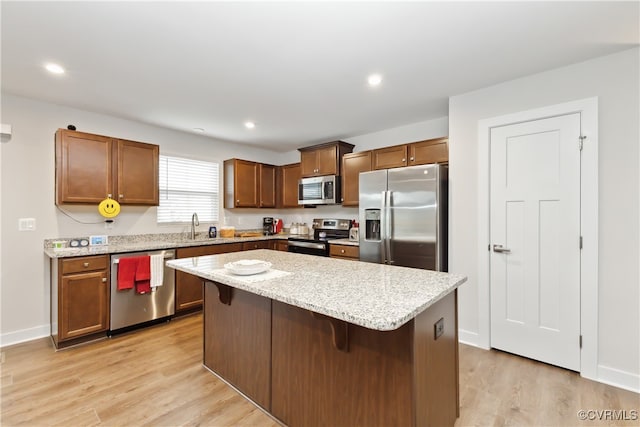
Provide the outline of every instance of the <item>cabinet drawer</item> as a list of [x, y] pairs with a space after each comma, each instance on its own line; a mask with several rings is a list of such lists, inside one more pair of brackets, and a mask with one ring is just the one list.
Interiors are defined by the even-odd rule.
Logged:
[[61, 269], [63, 275], [68, 274], [108, 269], [109, 264], [108, 255], [103, 255], [101, 256], [77, 257], [61, 260]]
[[338, 245], [330, 244], [330, 256], [333, 257], [351, 258], [355, 259], [359, 259], [359, 247], [355, 246], [345, 245]]
[[270, 242], [266, 240], [262, 240], [264, 241], [259, 241], [243, 242], [242, 245], [242, 250], [264, 249], [270, 249]]

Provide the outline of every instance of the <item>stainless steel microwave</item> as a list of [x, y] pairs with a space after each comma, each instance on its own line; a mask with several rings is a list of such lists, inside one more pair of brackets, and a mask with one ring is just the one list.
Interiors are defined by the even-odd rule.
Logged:
[[340, 204], [340, 176], [331, 175], [329, 176], [324, 176], [308, 178], [303, 178], [299, 181], [298, 190], [298, 203], [302, 205]]

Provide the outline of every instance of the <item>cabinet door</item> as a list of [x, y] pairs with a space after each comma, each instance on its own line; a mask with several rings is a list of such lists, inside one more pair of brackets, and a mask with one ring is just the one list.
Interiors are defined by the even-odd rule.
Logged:
[[258, 194], [258, 163], [236, 159], [235, 162], [234, 175], [235, 207], [259, 207]]
[[73, 203], [97, 204], [112, 193], [112, 171], [111, 167], [112, 145], [112, 139], [108, 137], [60, 129], [56, 133], [55, 147], [56, 151], [56, 204]]
[[375, 170], [393, 168], [407, 166], [407, 145], [399, 145], [395, 146], [373, 150], [373, 169]]
[[310, 151], [301, 151], [301, 160], [300, 164], [301, 168], [301, 177], [312, 177], [318, 175], [317, 156], [317, 151], [312, 150]]
[[105, 270], [66, 275], [61, 276], [59, 303], [59, 340], [70, 339], [107, 330], [109, 325], [109, 291], [108, 274]]
[[285, 165], [280, 168], [281, 179], [280, 188], [281, 193], [280, 200], [280, 207], [285, 208], [296, 208], [301, 206], [298, 203], [298, 187], [301, 176], [301, 166], [300, 162], [295, 164]]
[[159, 205], [159, 178], [158, 174], [159, 164], [159, 146], [150, 144], [124, 140], [117, 140], [115, 151], [114, 174], [116, 178], [114, 198], [118, 200], [120, 204], [153, 205]]
[[358, 206], [359, 202], [359, 176], [360, 172], [371, 171], [372, 155], [372, 151], [367, 151], [363, 152], [344, 154], [342, 161], [342, 206]]
[[448, 138], [439, 138], [412, 143], [409, 147], [409, 165], [417, 165], [435, 163], [443, 163], [448, 162]]
[[262, 164], [259, 165], [260, 177], [260, 207], [276, 207], [276, 167], [272, 165]]
[[[179, 271], [176, 271], [176, 279], [175, 283], [176, 289], [175, 307], [176, 313], [197, 310], [201, 308], [203, 301], [203, 291], [202, 280], [194, 275]], [[243, 246], [239, 243], [212, 245], [177, 249], [176, 254], [176, 258], [185, 258], [241, 251]]]
[[288, 251], [288, 241], [286, 240], [273, 240], [272, 243], [272, 249], [279, 251]]
[[316, 150], [317, 164], [318, 175], [334, 175], [338, 174], [338, 149], [337, 145], [336, 145]]

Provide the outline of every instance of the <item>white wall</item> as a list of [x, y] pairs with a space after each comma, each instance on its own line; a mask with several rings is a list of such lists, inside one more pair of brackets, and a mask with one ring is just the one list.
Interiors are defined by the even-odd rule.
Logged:
[[[123, 207], [112, 228], [106, 231], [103, 224], [85, 225], [73, 221], [56, 210], [54, 202], [54, 134], [56, 129], [73, 123], [78, 130], [158, 144], [162, 154], [167, 154], [221, 161], [227, 158], [236, 157], [265, 162], [278, 162], [279, 153], [238, 144], [226, 143], [195, 135], [173, 131], [103, 115], [36, 101], [2, 93], [2, 121], [12, 125], [13, 133], [11, 140], [0, 145], [1, 157], [2, 234], [1, 319], [0, 329], [3, 344], [29, 337], [49, 335], [49, 276], [48, 260], [43, 254], [43, 239], [50, 238], [106, 234], [113, 235], [185, 231], [185, 227], [156, 225], [156, 207]], [[100, 221], [95, 206], [65, 206], [64, 210], [85, 221]], [[36, 230], [32, 232], [18, 232], [18, 218], [31, 217], [36, 219]]]
[[[103, 223], [90, 225], [79, 224], [58, 211], [54, 204], [55, 180], [54, 132], [72, 123], [81, 131], [158, 144], [161, 154], [181, 156], [221, 162], [225, 159], [235, 157], [279, 165], [299, 161], [299, 151], [280, 153], [244, 145], [219, 141], [197, 135], [169, 130], [109, 116], [42, 102], [4, 93], [1, 98], [2, 122], [13, 125], [13, 134], [10, 140], [0, 144], [0, 234], [2, 238], [0, 244], [0, 344], [5, 345], [48, 335], [50, 319], [49, 260], [43, 253], [43, 240], [50, 238], [88, 236], [94, 234], [122, 235], [127, 234], [186, 232], [186, 226], [157, 226], [155, 207], [124, 206], [111, 229], [105, 229]], [[264, 216], [282, 217], [285, 222], [311, 222], [314, 217], [337, 217], [355, 219], [358, 214], [357, 208], [343, 208], [339, 206], [323, 206], [315, 209], [220, 209], [220, 224], [234, 225], [240, 229], [260, 228]], [[432, 122], [426, 122], [353, 138], [357, 150], [361, 150], [446, 135], [446, 118]], [[62, 208], [78, 219], [89, 222], [102, 221], [95, 207], [66, 205]], [[31, 232], [18, 232], [18, 219], [24, 217], [36, 218], [36, 230]], [[206, 230], [209, 224], [201, 224], [200, 231]]]
[[463, 272], [469, 276], [469, 282], [461, 287], [459, 314], [461, 338], [472, 343], [477, 340], [479, 311], [488, 309], [477, 297], [477, 211], [476, 182], [478, 178], [478, 162], [477, 149], [479, 120], [585, 98], [597, 96], [599, 100], [599, 322], [598, 368], [600, 380], [638, 390], [640, 367], [639, 273], [638, 269], [639, 251], [639, 119], [640, 115], [639, 96], [639, 48], [526, 77], [450, 98], [449, 115], [450, 173], [451, 198], [450, 215], [450, 271]]

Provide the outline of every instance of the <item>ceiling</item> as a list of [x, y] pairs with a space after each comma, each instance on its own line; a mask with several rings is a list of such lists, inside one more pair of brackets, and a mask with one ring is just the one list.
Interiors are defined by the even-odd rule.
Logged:
[[[284, 2], [1, 2], [2, 91], [191, 133], [199, 127], [211, 138], [254, 145], [281, 151], [446, 116], [449, 97], [519, 77], [631, 48], [639, 43], [639, 2], [624, 2]], [[42, 66], [48, 62], [58, 63], [67, 70], [64, 75], [51, 75]], [[382, 85], [371, 89], [365, 79], [373, 72], [383, 75]], [[244, 121], [255, 121], [255, 129], [244, 128]]]

